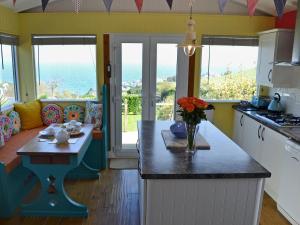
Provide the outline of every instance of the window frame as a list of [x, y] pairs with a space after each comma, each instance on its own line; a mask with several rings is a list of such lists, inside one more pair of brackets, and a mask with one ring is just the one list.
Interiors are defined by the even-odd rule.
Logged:
[[[223, 42], [227, 42], [226, 44], [211, 44], [211, 46], [251, 46], [255, 46], [259, 47], [259, 36], [254, 35], [250, 36], [246, 36], [228, 35], [202, 35], [201, 44], [204, 45], [209, 45], [207, 41], [203, 42], [204, 39], [208, 39], [211, 38], [217, 40], [217, 42], [218, 42], [220, 38], [221, 43], [223, 38]], [[231, 104], [238, 103], [242, 100], [234, 99], [203, 99], [206, 101], [210, 103], [226, 103]], [[200, 75], [199, 84], [199, 97], [202, 98], [200, 94], [201, 85], [202, 59], [202, 55], [203, 53], [201, 49], [200, 54], [200, 61], [199, 59], [200, 66], [199, 77]], [[243, 45], [237, 44], [234, 42], [230, 45], [225, 39], [237, 39], [235, 40], [241, 39], [241, 43], [248, 43], [248, 45]], [[256, 89], [258, 89], [258, 85], [256, 83]]]
[[[95, 79], [96, 85], [96, 99], [75, 99], [69, 98], [71, 99], [65, 98], [54, 99], [52, 98], [44, 99], [40, 99], [41, 102], [54, 102], [58, 103], [63, 102], [72, 102], [76, 103], [92, 101], [99, 101], [100, 98], [101, 100], [100, 88], [98, 72], [99, 71], [98, 66], [98, 53], [97, 55], [98, 48], [97, 35], [95, 34], [58, 34], [60, 35], [52, 34], [33, 34], [31, 35], [32, 57], [33, 61], [34, 79], [34, 93], [35, 99], [38, 99], [38, 83], [37, 85], [38, 77], [38, 73], [36, 69], [35, 52], [35, 46], [48, 45], [79, 45], [95, 45], [95, 53], [96, 75]], [[95, 43], [91, 44], [86, 43], [80, 44], [76, 43], [76, 44], [57, 43], [53, 44], [54, 43], [46, 44], [34, 44], [34, 41], [33, 41], [35, 37], [48, 37], [49, 39], [53, 38], [57, 38], [57, 39], [65, 37], [68, 37], [72, 39], [78, 37], [92, 37], [95, 39]]]
[[[17, 48], [19, 40], [18, 41], [18, 36], [4, 33], [0, 33], [0, 45], [4, 44], [10, 46], [12, 55], [12, 64], [13, 78], [14, 90], [15, 100], [13, 103], [3, 106], [1, 106], [1, 112], [14, 109], [13, 108], [13, 104], [20, 101], [20, 81], [19, 76], [18, 57], [18, 50]], [[4, 41], [1, 39], [4, 38]]]

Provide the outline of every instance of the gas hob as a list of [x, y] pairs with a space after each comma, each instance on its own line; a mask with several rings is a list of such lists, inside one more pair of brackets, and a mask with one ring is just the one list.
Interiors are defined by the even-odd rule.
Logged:
[[275, 124], [280, 127], [300, 127], [300, 117], [295, 116], [292, 114], [275, 113], [265, 112], [258, 112], [257, 115], [258, 116]]

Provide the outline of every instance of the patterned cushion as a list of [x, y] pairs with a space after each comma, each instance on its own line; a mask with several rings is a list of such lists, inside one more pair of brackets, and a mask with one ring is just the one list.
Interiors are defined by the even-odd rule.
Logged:
[[54, 123], [62, 123], [63, 121], [63, 112], [61, 107], [55, 104], [49, 104], [45, 106], [44, 106], [42, 110], [42, 119], [44, 124], [46, 125], [50, 125]]
[[0, 118], [0, 126], [4, 137], [4, 141], [7, 142], [10, 138], [12, 134], [12, 125], [11, 121], [9, 117], [5, 115], [1, 115]]
[[76, 105], [70, 105], [64, 108], [64, 121], [67, 122], [72, 121], [70, 120], [75, 120], [79, 122], [83, 122], [84, 120], [84, 108], [80, 106]]
[[88, 102], [86, 103], [85, 114], [85, 121], [83, 122], [87, 123], [94, 124], [95, 129], [96, 128], [100, 128], [102, 123], [102, 104], [97, 104], [92, 102]]
[[19, 114], [15, 111], [11, 111], [8, 115], [11, 121], [12, 125], [12, 134], [15, 135], [19, 133], [21, 128], [21, 122]]

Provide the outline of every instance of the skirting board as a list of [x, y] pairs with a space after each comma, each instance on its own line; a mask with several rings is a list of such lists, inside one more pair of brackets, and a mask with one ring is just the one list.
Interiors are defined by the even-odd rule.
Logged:
[[280, 213], [293, 225], [299, 225], [296, 221], [292, 219], [286, 211], [282, 208], [281, 208], [279, 204], [277, 204], [277, 208]]

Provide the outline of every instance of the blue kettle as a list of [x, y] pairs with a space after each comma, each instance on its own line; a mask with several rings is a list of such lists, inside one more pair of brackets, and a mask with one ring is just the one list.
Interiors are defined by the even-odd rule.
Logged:
[[272, 100], [268, 106], [268, 110], [272, 112], [282, 112], [283, 110], [281, 103], [280, 104], [281, 97], [279, 93], [275, 93]]

